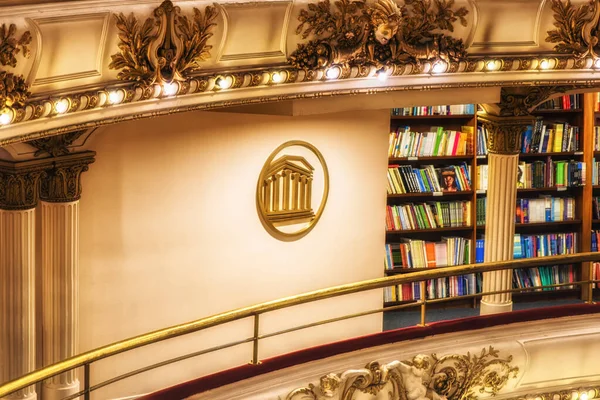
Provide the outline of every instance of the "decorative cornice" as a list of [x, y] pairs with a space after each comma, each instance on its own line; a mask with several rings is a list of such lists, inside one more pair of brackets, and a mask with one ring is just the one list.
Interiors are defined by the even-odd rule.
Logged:
[[[0, 28], [0, 65], [5, 66], [16, 67], [17, 63], [16, 55], [22, 51], [24, 57], [29, 57], [30, 52], [28, 47], [31, 42], [32, 37], [29, 31], [25, 31], [18, 40], [15, 36], [16, 30], [16, 24], [11, 24], [7, 27], [5, 23]], [[24, 106], [26, 101], [30, 94], [28, 90], [28, 86], [22, 75], [16, 75], [0, 69], [0, 110], [7, 106]]]
[[87, 130], [78, 130], [61, 135], [38, 139], [27, 142], [28, 144], [37, 149], [38, 150], [34, 153], [34, 157], [38, 157], [44, 154], [47, 154], [52, 157], [57, 157], [69, 154], [69, 149], [67, 148]]
[[296, 34], [301, 34], [302, 39], [313, 37], [309, 42], [299, 44], [297, 49], [291, 54], [289, 61], [292, 66], [306, 70], [337, 65], [347, 67], [366, 65], [373, 65], [378, 69], [394, 65], [410, 65], [418, 67], [422, 61], [445, 62], [464, 60], [467, 56], [463, 41], [440, 33], [444, 31], [453, 32], [453, 23], [459, 19], [463, 26], [467, 25], [466, 17], [468, 10], [464, 7], [453, 10], [453, 1], [438, 1], [433, 8], [430, 1], [420, 0], [407, 1], [403, 9], [398, 6], [395, 0], [379, 0], [375, 3], [367, 4], [365, 0], [349, 0], [335, 1], [333, 7], [329, 0], [323, 0], [316, 3], [308, 4], [306, 9], [302, 9], [298, 17], [300, 23], [296, 30]]
[[431, 356], [419, 355], [408, 361], [395, 361], [382, 365], [377, 362], [369, 362], [365, 368], [349, 370], [339, 374], [331, 373], [321, 377], [318, 385], [313, 384], [293, 390], [286, 396], [284, 400], [323, 400], [327, 399], [350, 400], [357, 391], [370, 394], [374, 396], [386, 388], [387, 400], [414, 400], [419, 399], [440, 400], [444, 399], [455, 400], [475, 400], [478, 394], [486, 393], [495, 396], [503, 388], [510, 379], [516, 378], [519, 371], [518, 367], [511, 366], [512, 356], [499, 359], [499, 352], [491, 346], [482, 350], [479, 355], [467, 353], [466, 355], [453, 354], [440, 357], [433, 353]]
[[600, 44], [598, 41], [598, 24], [600, 20], [600, 0], [592, 0], [575, 8], [572, 4], [570, 0], [552, 0], [552, 9], [554, 12], [554, 25], [556, 29], [548, 31], [547, 42], [556, 43], [554, 49], [559, 53], [570, 54], [580, 58], [587, 57], [597, 58], [600, 51]]
[[[132, 14], [116, 16], [120, 40], [119, 53], [113, 55], [111, 67], [119, 70], [120, 83], [113, 82], [88, 90], [48, 94], [35, 98], [12, 94], [8, 106], [0, 110], [0, 131], [22, 123], [111, 107], [126, 103], [154, 102], [167, 97], [203, 96], [212, 98], [195, 104], [156, 110], [146, 110], [116, 117], [108, 114], [92, 121], [47, 129], [1, 140], [0, 145], [43, 137], [128, 120], [186, 111], [305, 98], [352, 94], [445, 88], [488, 87], [528, 85], [556, 86], [569, 84], [575, 89], [578, 84], [570, 78], [550, 81], [501, 80], [502, 75], [530, 71], [593, 71], [600, 68], [600, 62], [590, 53], [574, 52], [574, 55], [468, 56], [463, 50], [461, 41], [443, 33], [451, 33], [456, 22], [466, 24], [467, 8], [453, 9], [454, 1], [440, 1], [410, 0], [401, 8], [392, 0], [345, 0], [337, 2], [322, 1], [310, 4], [301, 11], [298, 34], [311, 34], [312, 40], [301, 44], [289, 59], [291, 65], [268, 68], [247, 67], [229, 71], [200, 71], [198, 67], [211, 47], [208, 43], [218, 13], [217, 8], [208, 5], [203, 12], [194, 8], [194, 17], [182, 15], [180, 10], [167, 0], [154, 10], [153, 16], [144, 20]], [[301, 85], [324, 81], [363, 80], [374, 79], [382, 74], [395, 78], [421, 76], [447, 77], [466, 73], [486, 73], [486, 79], [475, 82], [461, 80], [453, 83], [423, 83], [412, 80], [409, 87], [398, 80], [386, 87], [378, 83], [363, 89], [326, 89], [304, 93]], [[293, 84], [295, 93], [270, 95], [267, 90], [253, 98], [221, 100], [218, 92], [232, 92], [238, 89], [280, 87]], [[19, 41], [11, 41], [11, 55], [21, 48], [25, 54], [32, 36], [26, 32]], [[598, 0], [593, 0], [588, 9], [586, 30], [591, 24], [590, 13], [599, 14]], [[14, 93], [25, 93], [26, 88], [11, 76], [9, 86]], [[600, 84], [592, 79], [580, 79], [585, 88]], [[594, 42], [595, 28], [580, 35]], [[574, 10], [570, 4], [554, 0], [554, 6]], [[311, 46], [316, 47], [309, 58], [299, 56]], [[6, 33], [14, 34], [14, 28], [9, 28]], [[572, 15], [573, 11], [564, 11], [564, 15]]]
[[209, 58], [211, 46], [207, 44], [208, 39], [213, 36], [212, 30], [219, 11], [217, 7], [207, 6], [203, 13], [194, 7], [194, 15], [191, 21], [186, 15], [180, 15], [180, 8], [173, 5], [170, 0], [165, 0], [153, 13], [154, 18], [147, 18], [143, 24], [139, 23], [132, 12], [128, 18], [122, 13], [115, 16], [116, 24], [119, 31], [119, 53], [113, 54], [109, 68], [120, 70], [117, 76], [120, 80], [163, 84], [175, 81], [183, 81], [200, 68], [200, 62]]
[[499, 117], [484, 113], [478, 113], [478, 120], [487, 131], [487, 147], [489, 152], [496, 154], [518, 155], [521, 147], [521, 137], [528, 125], [532, 125], [534, 121], [533, 116], [503, 117]]
[[94, 162], [95, 152], [78, 153], [76, 158], [67, 157], [66, 159], [59, 157], [54, 160], [51, 167], [47, 170], [45, 175], [41, 182], [40, 189], [40, 199], [47, 202], [70, 202], [80, 200], [82, 190], [81, 183], [81, 174], [89, 169], [88, 165]]

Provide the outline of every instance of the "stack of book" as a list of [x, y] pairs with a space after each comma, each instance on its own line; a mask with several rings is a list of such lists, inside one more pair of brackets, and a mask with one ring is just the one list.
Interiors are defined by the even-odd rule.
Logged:
[[442, 127], [431, 127], [430, 132], [417, 132], [411, 131], [409, 125], [390, 133], [388, 154], [388, 158], [413, 157], [448, 156], [465, 155], [471, 150], [471, 138], [470, 127], [463, 127], [462, 132], [446, 130]]
[[459, 104], [457, 105], [424, 106], [398, 108], [394, 108], [390, 111], [392, 116], [424, 116], [447, 115], [473, 115], [475, 112], [475, 104]]
[[471, 202], [467, 201], [454, 201], [450, 202], [440, 202], [412, 203], [397, 205], [387, 206], [386, 221], [386, 227], [387, 231], [445, 228], [450, 227], [460, 227], [471, 226]]
[[451, 165], [440, 168], [436, 168], [432, 165], [425, 165], [420, 168], [416, 168], [409, 165], [388, 165], [388, 181], [387, 190], [388, 194], [420, 193], [468, 191], [471, 190], [470, 166], [463, 162], [461, 165]]

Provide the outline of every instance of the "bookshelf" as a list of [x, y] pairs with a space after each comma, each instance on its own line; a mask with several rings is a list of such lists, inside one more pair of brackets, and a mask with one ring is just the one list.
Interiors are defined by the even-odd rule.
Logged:
[[[387, 276], [437, 267], [482, 262], [482, 248], [485, 235], [485, 198], [487, 188], [482, 183], [487, 164], [486, 133], [477, 121], [475, 105], [420, 107], [392, 110], [390, 120], [389, 179], [386, 225], [386, 257], [384, 267]], [[600, 248], [600, 93], [562, 96], [541, 105], [533, 113], [537, 121], [523, 137], [522, 152], [519, 158], [521, 179], [517, 193], [515, 236], [515, 258], [535, 255], [565, 254], [592, 250], [592, 238], [597, 239], [594, 245]], [[535, 283], [544, 285], [586, 279], [595, 271], [600, 274], [600, 265], [581, 264], [562, 267], [550, 266], [514, 274], [512, 287], [527, 287]], [[426, 291], [429, 299], [466, 294], [481, 290], [481, 278], [475, 275], [428, 282]], [[580, 296], [587, 298], [587, 289], [567, 286], [557, 291], [552, 288], [512, 295], [516, 298], [559, 298]], [[438, 188], [444, 184], [441, 172], [457, 167], [468, 171], [469, 185], [461, 190], [447, 192]], [[384, 292], [384, 306], [398, 305], [421, 296], [416, 285], [410, 288], [405, 286]], [[449, 226], [432, 223], [440, 211], [439, 202], [461, 205], [460, 222]], [[462, 132], [467, 141], [462, 151], [447, 151], [448, 147], [439, 145], [441, 135], [451, 135], [447, 132]], [[393, 174], [398, 182], [402, 181], [413, 188], [394, 188]], [[592, 207], [597, 196], [597, 212], [592, 217]], [[430, 211], [423, 213], [423, 207], [430, 207]], [[599, 164], [594, 164], [594, 156], [599, 160]], [[415, 171], [410, 183], [410, 171]], [[439, 182], [431, 182], [435, 176]]]

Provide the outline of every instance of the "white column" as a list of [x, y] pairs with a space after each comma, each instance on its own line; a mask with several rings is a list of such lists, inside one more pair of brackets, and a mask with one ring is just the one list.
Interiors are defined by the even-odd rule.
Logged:
[[[521, 137], [527, 126], [533, 124], [534, 120], [530, 116], [516, 117], [497, 117], [486, 114], [480, 114], [478, 118], [488, 131], [488, 180], [484, 258], [485, 262], [505, 261], [513, 259], [514, 244], [517, 174]], [[503, 293], [483, 296], [479, 314], [484, 315], [512, 311], [512, 293]], [[512, 289], [512, 270], [506, 270], [483, 273], [483, 292], [507, 290]]]
[[[510, 155], [489, 153], [488, 158], [488, 184], [486, 206], [486, 222], [484, 260], [486, 262], [512, 260], [514, 244], [517, 173], [519, 159], [518, 154]], [[511, 292], [484, 296], [481, 302], [481, 315], [491, 314], [512, 311], [512, 301]], [[511, 289], [512, 284], [512, 270], [487, 272], [483, 274], [483, 292]]]
[[[79, 326], [78, 282], [79, 278], [79, 201], [55, 203], [42, 201], [42, 271], [43, 287], [42, 291], [43, 301], [43, 362], [45, 366], [61, 361], [77, 354], [78, 350]], [[71, 371], [46, 380], [43, 384], [43, 400], [58, 400], [80, 391], [80, 385], [75, 371]]]
[[[34, 208], [25, 210], [0, 210], [0, 342], [0, 383], [19, 378], [35, 369], [35, 212]], [[10, 395], [5, 399], [33, 400], [37, 398], [35, 387], [31, 386]]]

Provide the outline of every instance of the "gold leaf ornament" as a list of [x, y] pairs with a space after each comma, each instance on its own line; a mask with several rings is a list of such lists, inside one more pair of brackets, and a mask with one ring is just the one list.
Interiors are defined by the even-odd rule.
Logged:
[[[16, 35], [17, 29], [15, 24], [7, 25], [3, 23], [0, 27], [0, 65], [16, 68], [17, 62], [17, 55], [22, 52], [23, 56], [27, 58], [30, 54], [29, 46], [32, 40], [30, 32], [26, 31], [17, 39]], [[29, 87], [22, 75], [16, 75], [13, 73], [0, 69], [0, 109], [9, 106], [23, 106], [27, 98], [30, 96]]]
[[296, 34], [309, 41], [305, 43], [300, 43], [288, 60], [294, 67], [305, 70], [338, 65], [356, 66], [373, 65], [379, 68], [390, 65], [406, 65], [435, 60], [458, 61], [465, 59], [466, 53], [463, 41], [444, 34], [443, 32], [453, 32], [456, 21], [466, 26], [468, 10], [464, 7], [454, 9], [454, 0], [435, 0], [433, 4], [428, 0], [406, 0], [402, 7], [394, 0], [379, 0], [368, 4], [362, 0], [340, 0], [333, 3], [328, 0], [323, 0], [316, 3], [309, 3], [305, 9], [301, 10], [298, 19], [300, 23], [296, 30]]
[[208, 5], [203, 12], [196, 8], [193, 9], [194, 14], [191, 19], [186, 15], [182, 15], [179, 7], [174, 6], [170, 0], [165, 0], [153, 13], [153, 17], [148, 17], [142, 25], [132, 12], [128, 17], [121, 13], [115, 16], [116, 25], [119, 31], [119, 48], [120, 52], [112, 55], [109, 69], [120, 70], [117, 76], [119, 80], [136, 81], [146, 84], [162, 84], [174, 81], [184, 81], [200, 68], [202, 62], [209, 58], [212, 46], [206, 44], [213, 35], [212, 29], [216, 26], [215, 20], [218, 15], [218, 8]]

